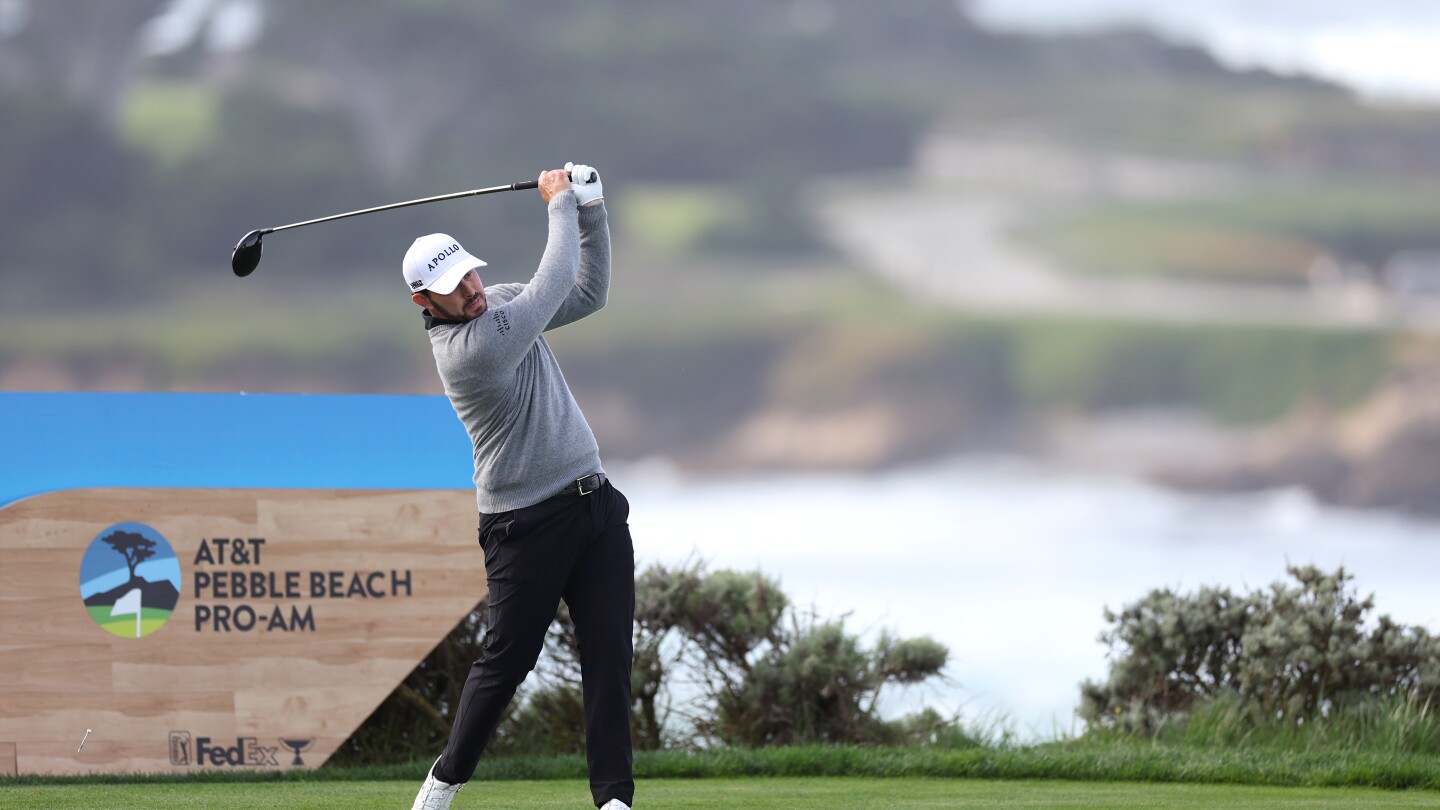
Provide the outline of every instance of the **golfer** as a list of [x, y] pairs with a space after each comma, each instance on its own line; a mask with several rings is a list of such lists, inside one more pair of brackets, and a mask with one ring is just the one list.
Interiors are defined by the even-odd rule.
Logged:
[[594, 437], [541, 333], [582, 319], [605, 306], [610, 278], [610, 241], [600, 179], [589, 166], [566, 164], [567, 171], [543, 171], [537, 186], [548, 212], [548, 242], [531, 282], [483, 286], [477, 269], [487, 266], [444, 233], [417, 238], [404, 257], [403, 273], [414, 302], [423, 308], [425, 325], [444, 390], [472, 442], [480, 535], [488, 581], [489, 614], [485, 650], [468, 674], [447, 745], [430, 770], [413, 805], [414, 810], [445, 810], [473, 772], [506, 706], [535, 663], [561, 599], [568, 605], [578, 637], [582, 671], [587, 757], [593, 801], [604, 810], [628, 810], [634, 795], [630, 725], [634, 561], [626, 498], [606, 479]]

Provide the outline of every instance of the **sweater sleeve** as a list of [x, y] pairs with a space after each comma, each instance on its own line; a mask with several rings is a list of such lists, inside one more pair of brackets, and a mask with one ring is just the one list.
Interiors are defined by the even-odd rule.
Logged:
[[579, 240], [579, 267], [577, 280], [574, 287], [546, 327], [547, 331], [579, 320], [603, 308], [607, 302], [611, 271], [611, 253], [607, 211], [603, 201], [596, 205], [581, 206], [578, 210]]
[[571, 293], [579, 270], [580, 243], [577, 208], [573, 190], [554, 195], [548, 206], [549, 224], [547, 244], [535, 275], [513, 299], [484, 313], [455, 331], [448, 354], [456, 377], [487, 377], [511, 371], [518, 366]]

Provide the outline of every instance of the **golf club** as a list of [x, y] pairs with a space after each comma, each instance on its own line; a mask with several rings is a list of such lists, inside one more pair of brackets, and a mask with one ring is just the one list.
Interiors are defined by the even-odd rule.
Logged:
[[[533, 189], [538, 187], [538, 180], [529, 180], [504, 185], [458, 192], [396, 203], [338, 214], [276, 227], [254, 230], [246, 234], [237, 244], [232, 253], [232, 270], [237, 277], [245, 277], [251, 274], [257, 267], [261, 257], [263, 236], [280, 231], [376, 212], [465, 197], [507, 191]], [[586, 182], [593, 182], [597, 177], [593, 171]]]

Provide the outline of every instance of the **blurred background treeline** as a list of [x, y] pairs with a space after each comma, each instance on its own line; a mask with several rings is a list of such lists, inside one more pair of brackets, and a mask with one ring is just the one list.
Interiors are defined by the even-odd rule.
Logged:
[[1134, 27], [1048, 36], [1000, 32], [977, 24], [964, 1], [574, 2], [155, 0], [5, 2], [0, 12], [0, 388], [16, 389], [438, 392], [416, 316], [402, 297], [395, 267], [414, 235], [447, 230], [490, 263], [488, 282], [527, 278], [544, 243], [537, 200], [512, 194], [372, 216], [274, 236], [255, 278], [229, 277], [227, 252], [245, 231], [356, 208], [526, 178], [569, 159], [597, 165], [605, 176], [617, 252], [612, 314], [555, 335], [571, 382], [612, 458], [665, 457], [704, 468], [873, 467], [968, 450], [1020, 452], [1220, 489], [1300, 484], [1337, 503], [1434, 511], [1440, 503], [1440, 430], [1428, 410], [1440, 357], [1440, 108], [1376, 103], [1324, 80], [1227, 68], [1203, 50]]

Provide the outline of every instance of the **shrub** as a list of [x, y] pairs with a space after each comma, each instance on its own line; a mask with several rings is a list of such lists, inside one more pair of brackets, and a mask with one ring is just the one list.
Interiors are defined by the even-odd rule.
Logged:
[[1383, 615], [1368, 629], [1367, 618], [1374, 606], [1373, 595], [1362, 600], [1348, 586], [1353, 578], [1341, 568], [1331, 575], [1309, 566], [1286, 568], [1296, 584], [1276, 583], [1266, 590], [1238, 596], [1223, 588], [1204, 588], [1192, 595], [1178, 595], [1167, 589], [1156, 590], [1117, 613], [1106, 610], [1106, 621], [1113, 625], [1099, 639], [1110, 646], [1113, 659], [1106, 683], [1085, 682], [1081, 687], [1081, 716], [1091, 728], [1111, 728], [1150, 734], [1222, 698], [1234, 701], [1232, 709], [1252, 723], [1279, 721], [1300, 726], [1374, 700], [1410, 702], [1426, 707], [1440, 696], [1440, 640], [1419, 627], [1406, 627]]
[[[919, 684], [941, 675], [949, 650], [929, 638], [904, 639], [885, 632], [869, 648], [844, 628], [844, 621], [797, 615], [777, 582], [759, 572], [707, 571], [701, 562], [676, 566], [652, 565], [637, 576], [632, 677], [632, 736], [637, 750], [684, 749], [716, 744], [748, 746], [814, 743], [902, 744], [954, 748], [979, 746], [958, 721], [929, 709], [892, 721], [881, 720], [876, 707], [882, 691], [893, 685]], [[469, 667], [483, 652], [487, 610], [483, 600], [372, 714], [331, 759], [337, 765], [377, 764], [431, 758], [445, 742]], [[578, 642], [568, 608], [562, 604], [547, 635], [543, 657], [500, 723], [486, 752], [493, 754], [576, 754], [584, 752], [584, 721]]]

